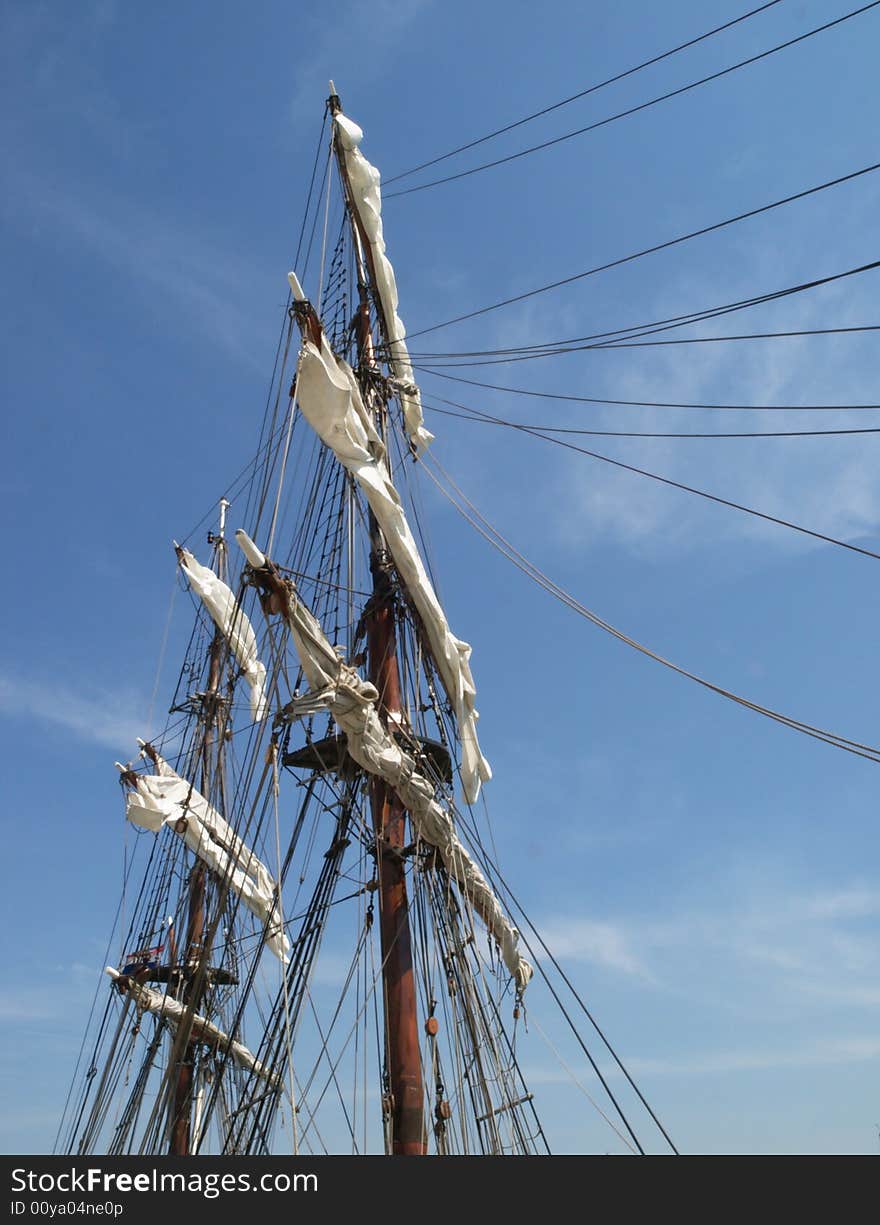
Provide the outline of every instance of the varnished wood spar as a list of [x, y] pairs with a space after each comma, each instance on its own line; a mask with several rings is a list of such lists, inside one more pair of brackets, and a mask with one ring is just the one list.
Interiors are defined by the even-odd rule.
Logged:
[[[373, 778], [370, 789], [372, 812], [377, 842], [380, 924], [387, 1031], [386, 1045], [391, 1096], [392, 1152], [396, 1155], [423, 1155], [427, 1152], [424, 1122], [424, 1095], [420, 1056], [416, 996], [404, 860], [400, 853], [406, 845], [406, 812], [396, 793], [380, 778]], [[393, 598], [385, 561], [375, 546], [370, 553], [375, 587], [366, 618], [370, 677], [378, 690], [380, 715], [386, 724], [399, 721], [401, 706]]]
[[[400, 855], [406, 844], [406, 810], [394, 790], [380, 778], [372, 778], [370, 789], [372, 814], [377, 843], [377, 864], [384, 993], [386, 1006], [386, 1046], [391, 1097], [392, 1149], [393, 1155], [425, 1155], [424, 1094], [420, 1054], [416, 994], [404, 860]], [[399, 724], [402, 713], [393, 591], [388, 552], [378, 523], [371, 510], [369, 517], [373, 592], [365, 613], [368, 647], [369, 677], [379, 693], [378, 712], [385, 726]], [[373, 366], [369, 305], [366, 285], [361, 281], [357, 336], [361, 367], [365, 372]], [[386, 438], [385, 406], [381, 404], [381, 435]], [[370, 405], [369, 391], [364, 387], [365, 402]]]
[[[197, 1043], [191, 1036], [182, 1054], [176, 1074], [171, 1134], [169, 1151], [172, 1156], [187, 1156], [190, 1152], [191, 1117], [194, 1071]], [[201, 947], [204, 930], [206, 869], [201, 862], [197, 862], [190, 875], [189, 900], [189, 914], [184, 972], [188, 974]], [[192, 983], [188, 982], [181, 1001], [195, 1011], [199, 1003], [192, 990]]]

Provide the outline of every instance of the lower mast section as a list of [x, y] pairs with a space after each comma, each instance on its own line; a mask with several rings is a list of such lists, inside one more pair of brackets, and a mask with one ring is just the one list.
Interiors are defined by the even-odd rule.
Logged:
[[[190, 1039], [182, 1053], [176, 1074], [169, 1153], [175, 1156], [189, 1156], [191, 1147], [191, 1118], [195, 1064], [198, 1043]], [[204, 931], [206, 870], [203, 864], [197, 863], [193, 868], [190, 878], [189, 915], [184, 973], [190, 973], [201, 949]], [[184, 994], [184, 1003], [196, 1009], [197, 1000], [189, 986]]]
[[[392, 1150], [393, 1155], [425, 1155], [427, 1150], [424, 1117], [424, 1095], [419, 1044], [416, 995], [405, 871], [406, 812], [396, 793], [380, 779], [373, 779], [370, 788], [372, 813], [377, 842], [377, 864], [384, 994], [386, 1017], [386, 1052], [390, 1098]], [[370, 677], [378, 692], [383, 721], [393, 729], [400, 721], [401, 706], [393, 591], [389, 576], [389, 563], [380, 530], [371, 514], [371, 568], [373, 575], [373, 593], [366, 615]]]
[[[186, 948], [181, 969], [185, 985], [181, 1001], [194, 1012], [200, 1008], [206, 985], [204, 969], [207, 952], [205, 945], [207, 871], [203, 863], [197, 860], [190, 873]], [[214, 631], [208, 655], [209, 666], [207, 686], [202, 698], [202, 719], [204, 726], [202, 749], [202, 791], [205, 796], [211, 796], [212, 770], [215, 764], [219, 776], [221, 771], [224, 719], [219, 697], [224, 639], [219, 628]], [[174, 1072], [173, 1102], [170, 1126], [169, 1154], [173, 1156], [190, 1156], [193, 1146], [192, 1116], [198, 1043], [190, 1037], [179, 1056], [179, 1062]], [[225, 514], [228, 503], [224, 497], [220, 504], [220, 533], [215, 539], [218, 573], [225, 577]], [[216, 741], [216, 764], [212, 759]], [[178, 1050], [176, 1039], [171, 1050]]]

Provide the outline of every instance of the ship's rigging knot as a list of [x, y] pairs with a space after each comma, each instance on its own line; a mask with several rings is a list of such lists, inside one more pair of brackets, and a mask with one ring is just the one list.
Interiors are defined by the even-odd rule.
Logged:
[[412, 396], [419, 394], [420, 390], [416, 384], [410, 381], [393, 376], [390, 376], [384, 380], [388, 388], [396, 393], [400, 393]]
[[281, 722], [288, 723], [306, 719], [328, 708], [335, 697], [335, 686], [328, 685], [314, 692], [310, 690], [301, 695], [295, 695], [281, 710], [278, 717]]

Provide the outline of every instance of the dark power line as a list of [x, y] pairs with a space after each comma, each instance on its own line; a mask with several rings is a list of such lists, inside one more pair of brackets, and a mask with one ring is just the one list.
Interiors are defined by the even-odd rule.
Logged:
[[495, 384], [443, 373], [439, 370], [427, 369], [427, 373], [435, 377], [460, 384], [532, 398], [607, 406], [762, 412], [814, 412], [863, 411], [880, 409], [880, 403], [818, 405], [814, 404], [762, 405], [728, 404], [670, 401], [637, 401], [625, 399], [603, 398], [551, 392]]
[[[606, 430], [553, 426], [543, 423], [534, 424], [517, 422], [497, 417], [491, 417], [476, 409], [439, 397], [440, 403], [451, 407], [442, 408], [422, 398], [422, 405], [431, 411], [459, 419], [546, 433], [585, 436], [661, 439], [681, 439], [784, 438], [876, 434], [880, 433], [880, 427], [819, 429], [815, 430], [709, 432], [684, 431], [680, 432], [663, 431], [659, 432]], [[463, 411], [451, 411], [458, 408]]]
[[637, 105], [560, 136], [553, 138], [487, 163], [435, 180], [387, 194], [385, 200], [421, 191], [466, 177], [502, 165], [593, 131], [623, 118], [628, 117], [748, 66], [834, 27], [877, 6], [880, 0], [871, 0], [871, 2], [836, 19], [723, 69]]
[[880, 268], [880, 260], [875, 260], [840, 272], [739, 300], [662, 319], [577, 337], [498, 349], [454, 352], [409, 350], [409, 355], [414, 362], [418, 360], [513, 355], [557, 350], [566, 352], [566, 347], [593, 341], [631, 340], [637, 337], [709, 320], [795, 295]]
[[[612, 341], [551, 349], [512, 356], [492, 358], [481, 360], [451, 360], [434, 364], [414, 366], [415, 369], [431, 371], [442, 367], [451, 368], [464, 368], [517, 363], [576, 352], [603, 351], [632, 348], [778, 339], [811, 336], [854, 334], [880, 331], [880, 325], [853, 325], [842, 327], [822, 328], [702, 337], [694, 337], [657, 340], [632, 339], [628, 337]], [[646, 336], [651, 331], [635, 335]]]
[[[880, 561], [880, 553], [853, 544], [769, 514], [664, 476], [591, 450], [533, 428], [507, 423], [514, 429], [530, 437], [540, 438], [545, 441], [663, 484], [700, 497], [712, 502], [825, 542]], [[481, 413], [475, 419], [494, 424], [504, 424], [503, 419]]]
[[[428, 455], [426, 473], [459, 512], [488, 542], [548, 593], [582, 617], [640, 653], [714, 693], [783, 725], [835, 747], [880, 764], [880, 747], [863, 744], [827, 730], [819, 728], [750, 700], [676, 664], [618, 629], [592, 611], [552, 580], [522, 554], [481, 514], [434, 457]], [[450, 492], [431, 469], [433, 465], [455, 493]]]
[[386, 186], [477, 146], [552, 112], [677, 54], [745, 21], [778, 4], [781, 0], [770, 1], [700, 35], [568, 97], [429, 160], [386, 179]]
[[877, 171], [880, 167], [879, 162], [844, 175], [688, 233], [558, 280], [420, 330], [410, 333], [409, 340], [502, 308], [628, 263], [727, 227]]
[[410, 196], [416, 191], [427, 191], [429, 187], [437, 187], [445, 183], [452, 183], [457, 179], [466, 179], [469, 175], [478, 174], [483, 170], [490, 170], [499, 165], [504, 165], [508, 162], [516, 162], [517, 158], [528, 157], [528, 153], [537, 153], [570, 140], [576, 136], [582, 136], [613, 123], [619, 119], [625, 119], [662, 102], [668, 102], [669, 98], [677, 98], [682, 94], [725, 76], [756, 62], [794, 45], [832, 28], [879, 5], [880, 0], [871, 0], [870, 4], [865, 5], [844, 15], [806, 32], [768, 49], [739, 62], [719, 71], [674, 89], [625, 110], [620, 110], [614, 115], [608, 115], [592, 124], [577, 128], [574, 132], [565, 132], [565, 136], [554, 136], [551, 140], [542, 142], [503, 157], [495, 158], [494, 162], [485, 162], [481, 165], [475, 165], [468, 170], [461, 170], [456, 174], [447, 174], [443, 179], [432, 179], [427, 183], [421, 183], [414, 187], [404, 187], [399, 191], [390, 191], [385, 198], [390, 201], [397, 196]]

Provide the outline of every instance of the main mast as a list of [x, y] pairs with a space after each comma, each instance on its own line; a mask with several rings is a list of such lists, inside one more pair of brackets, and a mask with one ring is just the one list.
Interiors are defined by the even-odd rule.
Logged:
[[[370, 786], [371, 809], [375, 833], [386, 1028], [386, 1055], [392, 1154], [397, 1155], [425, 1155], [427, 1148], [424, 1119], [424, 1094], [419, 1044], [416, 993], [405, 869], [406, 809], [395, 792], [383, 779], [372, 778]], [[369, 678], [378, 690], [381, 721], [393, 730], [402, 719], [392, 564], [379, 524], [369, 511], [370, 565], [373, 585], [364, 618], [367, 633]], [[344, 189], [357, 265], [359, 303], [357, 321], [358, 379], [365, 403], [375, 412], [377, 428], [387, 448], [387, 406], [369, 375], [376, 369], [372, 341], [369, 289], [370, 246], [361, 232], [357, 212], [351, 206], [350, 191], [344, 159], [334, 135], [334, 147]], [[340, 101], [332, 84], [328, 104], [332, 117], [341, 111]]]

